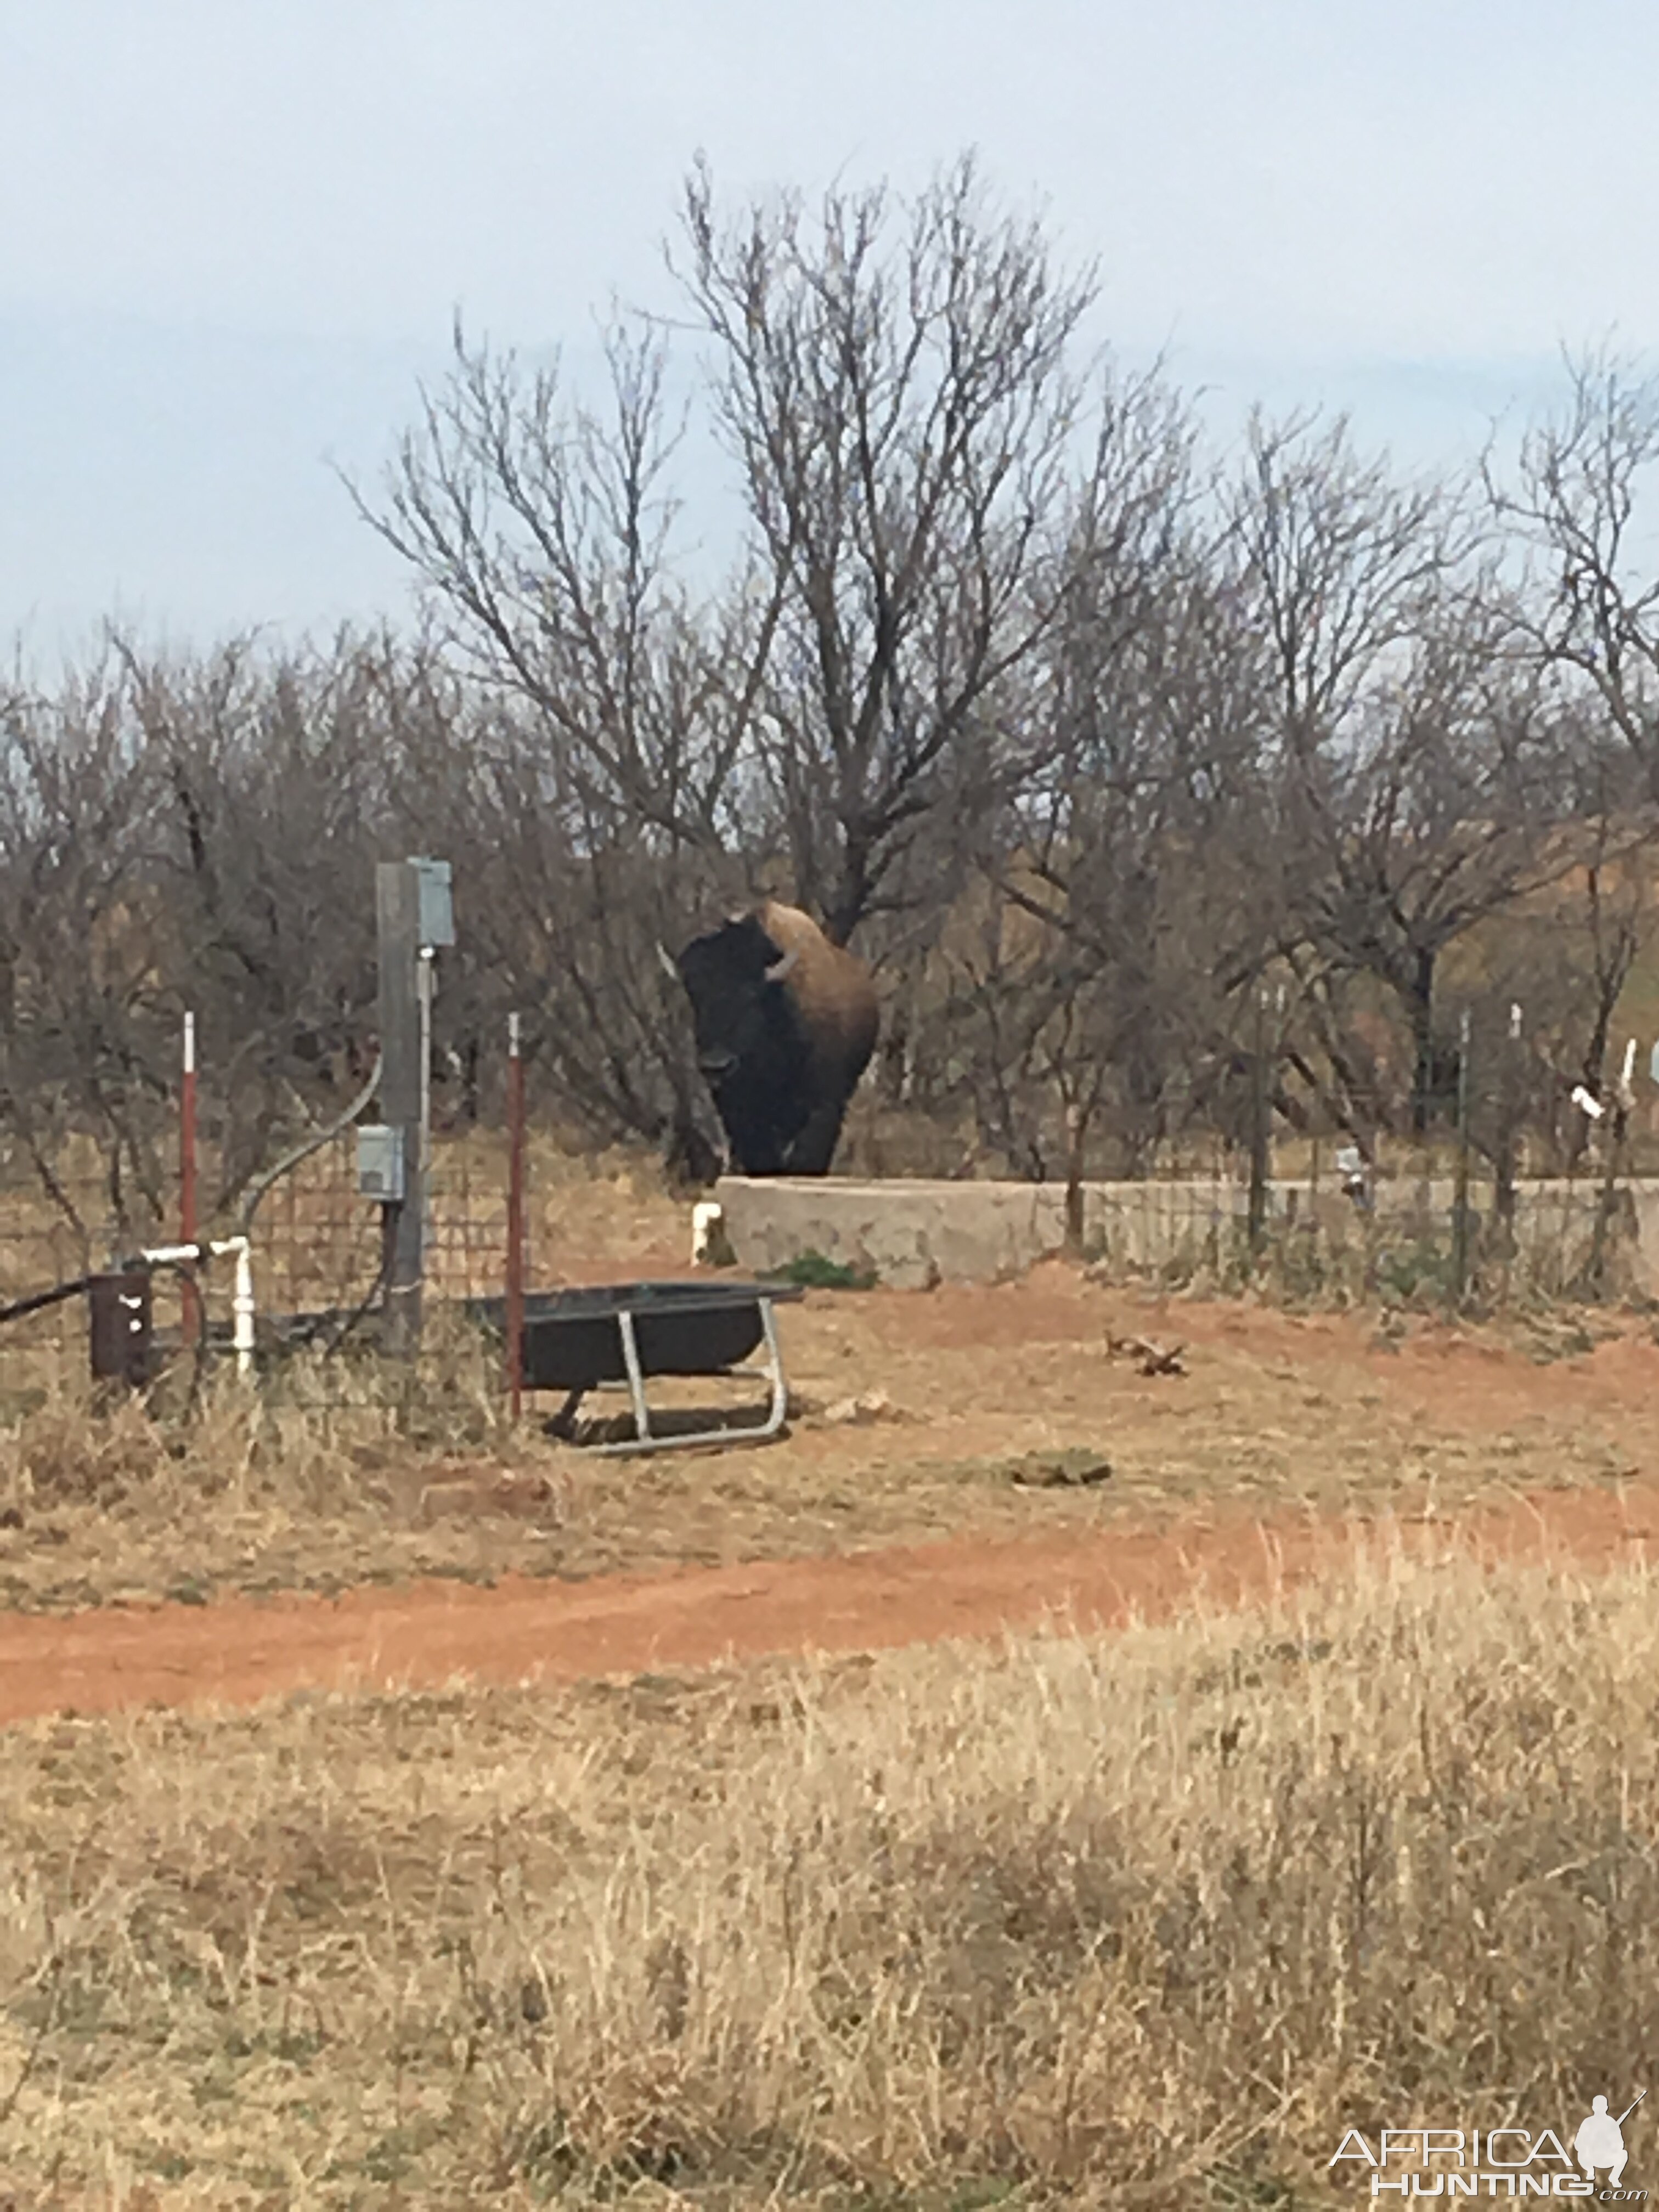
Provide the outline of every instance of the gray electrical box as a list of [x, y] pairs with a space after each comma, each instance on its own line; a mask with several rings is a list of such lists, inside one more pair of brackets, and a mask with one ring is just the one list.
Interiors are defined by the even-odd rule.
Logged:
[[418, 944], [424, 948], [452, 947], [456, 942], [453, 920], [451, 863], [427, 858], [412, 858], [408, 864], [415, 872], [417, 878]]
[[401, 1127], [376, 1124], [359, 1125], [356, 1132], [358, 1195], [388, 1204], [400, 1203], [404, 1196], [404, 1133]]

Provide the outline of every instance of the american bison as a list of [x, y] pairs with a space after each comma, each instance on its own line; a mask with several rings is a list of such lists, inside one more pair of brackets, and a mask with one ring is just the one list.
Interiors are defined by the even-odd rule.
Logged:
[[746, 1176], [823, 1176], [831, 1164], [848, 1100], [872, 1055], [879, 1026], [876, 994], [869, 970], [856, 957], [831, 944], [807, 914], [768, 900], [733, 916], [686, 945], [677, 962], [662, 956], [684, 985], [691, 1006], [699, 1069], [708, 1085], [730, 1147], [733, 1170]]

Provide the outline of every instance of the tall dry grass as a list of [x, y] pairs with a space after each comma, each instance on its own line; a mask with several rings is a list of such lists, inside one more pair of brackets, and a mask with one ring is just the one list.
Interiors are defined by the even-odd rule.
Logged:
[[189, 1353], [178, 1359], [142, 1393], [95, 1382], [87, 1375], [83, 1355], [66, 1355], [40, 1364], [33, 1399], [0, 1432], [0, 1475], [24, 1494], [57, 1498], [109, 1496], [134, 1485], [170, 1480], [209, 1496], [264, 1483], [288, 1486], [296, 1496], [320, 1504], [338, 1487], [365, 1447], [394, 1442], [420, 1451], [502, 1446], [510, 1437], [496, 1342], [459, 1314], [440, 1308], [433, 1316], [416, 1358], [406, 1363], [380, 1358], [372, 1334], [337, 1351], [302, 1348], [270, 1361], [253, 1377], [241, 1378], [229, 1357], [213, 1358], [198, 1374]]
[[1311, 2198], [1346, 2127], [1575, 2118], [1591, 2093], [1653, 2079], [1659, 1939], [1659, 1629], [1645, 1573], [1579, 1588], [1570, 1578], [1370, 1558], [1302, 1604], [1105, 1639], [908, 1652], [872, 1663], [541, 1697], [531, 1692], [289, 1705], [216, 1723], [154, 1715], [11, 1732], [0, 1905], [0, 2171], [59, 2191], [155, 2188], [165, 2203], [528, 2203], [608, 2198], [986, 2203], [998, 2195], [1174, 2206]]
[[459, 1466], [486, 1466], [505, 1476], [556, 1474], [555, 1450], [530, 1424], [514, 1428], [500, 1387], [500, 1351], [481, 1331], [440, 1309], [415, 1363], [384, 1363], [372, 1350], [295, 1353], [248, 1382], [219, 1360], [193, 1391], [189, 1361], [179, 1362], [143, 1395], [92, 1384], [80, 1357], [40, 1361], [28, 1405], [0, 1427], [0, 1603], [58, 1609], [125, 1595], [205, 1596], [216, 1589], [337, 1588], [362, 1576], [487, 1568], [496, 1554], [460, 1527], [449, 1534], [425, 1528], [418, 1505], [425, 1485]]

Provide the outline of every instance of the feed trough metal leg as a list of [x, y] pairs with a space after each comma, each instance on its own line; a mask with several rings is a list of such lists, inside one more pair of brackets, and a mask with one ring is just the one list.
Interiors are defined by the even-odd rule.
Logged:
[[778, 1435], [783, 1427], [787, 1408], [787, 1395], [780, 1339], [772, 1300], [764, 1298], [758, 1303], [768, 1354], [768, 1370], [772, 1394], [768, 1421], [757, 1434], [759, 1440], [768, 1440]]
[[563, 1402], [557, 1413], [548, 1419], [544, 1426], [547, 1433], [566, 1441], [574, 1437], [576, 1414], [586, 1395], [585, 1387], [574, 1387], [568, 1391]]
[[640, 1362], [632, 1312], [623, 1307], [617, 1312], [617, 1321], [636, 1426], [636, 1441], [648, 1449], [656, 1440], [652, 1437], [641, 1367]]
[[723, 1443], [750, 1443], [771, 1440], [781, 1432], [787, 1413], [787, 1391], [781, 1343], [771, 1299], [757, 1300], [767, 1351], [767, 1374], [772, 1394], [765, 1425], [757, 1428], [733, 1428], [722, 1425], [688, 1433], [654, 1436], [651, 1431], [632, 1313], [624, 1308], [617, 1316], [636, 1426], [635, 1438], [585, 1447], [596, 1453], [609, 1455], [638, 1454], [678, 1448], [705, 1448]]

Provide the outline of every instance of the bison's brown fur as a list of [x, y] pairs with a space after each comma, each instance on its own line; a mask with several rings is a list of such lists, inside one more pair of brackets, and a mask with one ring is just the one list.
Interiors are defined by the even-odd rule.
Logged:
[[768, 899], [753, 909], [764, 932], [786, 956], [795, 955], [787, 979], [811, 1048], [813, 1072], [824, 1083], [843, 1080], [850, 1092], [873, 1053], [878, 1028], [878, 1004], [873, 980], [864, 961], [830, 942], [813, 919], [801, 909]]
[[823, 1175], [830, 1166], [846, 1105], [874, 1049], [879, 1024], [874, 983], [864, 962], [829, 941], [815, 921], [798, 908], [769, 899], [736, 914], [687, 946], [674, 963], [691, 1000], [699, 1059], [739, 1173]]

